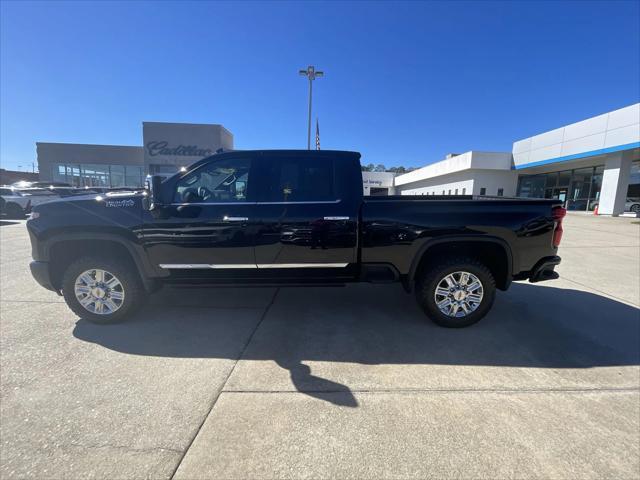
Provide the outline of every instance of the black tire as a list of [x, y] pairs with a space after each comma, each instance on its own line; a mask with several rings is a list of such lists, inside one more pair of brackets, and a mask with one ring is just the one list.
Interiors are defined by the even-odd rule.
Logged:
[[11, 219], [21, 219], [25, 217], [25, 213], [21, 206], [15, 203], [10, 202], [5, 205], [3, 210], [7, 217]]
[[[477, 322], [485, 316], [491, 308], [495, 298], [495, 280], [490, 270], [482, 263], [476, 259], [463, 257], [451, 257], [431, 267], [423, 273], [422, 278], [417, 279], [416, 288], [416, 299], [428, 317], [435, 323], [443, 327], [452, 328], [467, 327]], [[482, 299], [474, 310], [462, 317], [449, 316], [441, 311], [436, 304], [435, 293], [438, 286], [447, 276], [456, 272], [468, 272], [477, 277], [482, 287]]]
[[[81, 318], [96, 324], [111, 324], [121, 322], [131, 315], [144, 304], [147, 295], [136, 269], [127, 262], [119, 259], [109, 259], [91, 256], [81, 258], [69, 265], [63, 275], [62, 289], [64, 298], [70, 309]], [[82, 273], [94, 269], [101, 269], [116, 277], [121, 285], [120, 289], [124, 292], [124, 297], [119, 307], [111, 313], [94, 313], [86, 309], [76, 297], [75, 290], [76, 281]]]
[[640, 212], [640, 204], [633, 204], [630, 209], [631, 212], [636, 213]]

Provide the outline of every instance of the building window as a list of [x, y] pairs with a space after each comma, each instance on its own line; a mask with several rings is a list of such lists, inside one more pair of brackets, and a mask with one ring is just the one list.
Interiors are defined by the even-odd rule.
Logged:
[[75, 187], [104, 187], [108, 188], [121, 187], [141, 187], [143, 184], [143, 166], [96, 164], [85, 164], [73, 165], [57, 164], [53, 166], [53, 181], [67, 183]]
[[82, 186], [91, 187], [110, 187], [110, 176], [109, 165], [93, 164], [84, 164], [80, 166], [81, 168]]
[[482, 196], [486, 195], [486, 188], [484, 187], [483, 186], [480, 190], [480, 195]]
[[627, 197], [634, 199], [640, 199], [640, 161], [634, 161], [631, 166], [629, 185], [627, 193]]
[[455, 189], [455, 195], [458, 195], [458, 189]]
[[499, 188], [497, 191], [497, 196], [503, 196], [504, 190], [503, 192], [503, 188]]
[[593, 210], [598, 203], [604, 167], [599, 166], [534, 175], [525, 175], [518, 178], [517, 196], [532, 198], [549, 198], [558, 199], [565, 202], [569, 210]]
[[445, 190], [443, 190], [442, 193], [442, 195], [445, 195]]
[[125, 165], [111, 165], [110, 169], [111, 175], [110, 181], [111, 183], [111, 187], [126, 187], [125, 174]]
[[465, 195], [466, 193], [466, 187], [462, 189], [462, 195]]
[[150, 175], [160, 175], [168, 177], [172, 175], [177, 172], [178, 172], [179, 168], [177, 165], [150, 164], [149, 169]]
[[448, 190], [448, 195], [451, 195], [451, 189]]
[[125, 186], [130, 187], [135, 187], [143, 185], [143, 168], [140, 166], [135, 166], [127, 165], [126, 168], [125, 182]]
[[52, 181], [55, 182], [59, 182], [66, 183], [66, 170], [64, 165], [55, 165], [53, 166], [53, 170]]
[[547, 175], [543, 174], [544, 175], [529, 175], [520, 177], [519, 182], [517, 195], [522, 197], [533, 198], [544, 198], [545, 188]]

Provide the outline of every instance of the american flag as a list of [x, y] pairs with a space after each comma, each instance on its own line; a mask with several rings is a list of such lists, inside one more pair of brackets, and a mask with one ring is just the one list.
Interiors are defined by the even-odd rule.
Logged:
[[319, 123], [317, 118], [316, 120], [316, 134], [315, 136], [316, 150], [320, 150], [320, 140]]

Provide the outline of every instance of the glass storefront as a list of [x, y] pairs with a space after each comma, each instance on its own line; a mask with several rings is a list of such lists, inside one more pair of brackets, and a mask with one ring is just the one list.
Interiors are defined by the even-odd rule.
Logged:
[[538, 198], [549, 198], [558, 199], [565, 202], [569, 210], [593, 210], [599, 199], [604, 166], [585, 168], [533, 175], [526, 175], [519, 177], [517, 195], [521, 197]]
[[636, 199], [640, 200], [640, 160], [632, 163], [631, 171], [630, 174], [629, 187], [627, 195], [630, 199]]
[[142, 166], [122, 165], [92, 164], [70, 165], [56, 164], [53, 168], [53, 181], [67, 183], [77, 187], [106, 187], [110, 188], [121, 187], [142, 187], [144, 179]]
[[[525, 175], [519, 177], [517, 195], [521, 197], [538, 198], [554, 198], [565, 202], [568, 210], [593, 210], [599, 201], [604, 170], [604, 166], [597, 166], [549, 173], [545, 174]], [[628, 200], [640, 199], [640, 161], [632, 162], [627, 196]]]

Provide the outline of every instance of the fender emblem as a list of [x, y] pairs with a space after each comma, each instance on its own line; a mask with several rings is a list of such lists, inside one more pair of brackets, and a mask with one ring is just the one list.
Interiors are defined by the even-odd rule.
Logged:
[[132, 207], [135, 205], [135, 201], [131, 199], [124, 199], [120, 200], [106, 200], [105, 202], [105, 206], [111, 208], [115, 208]]

